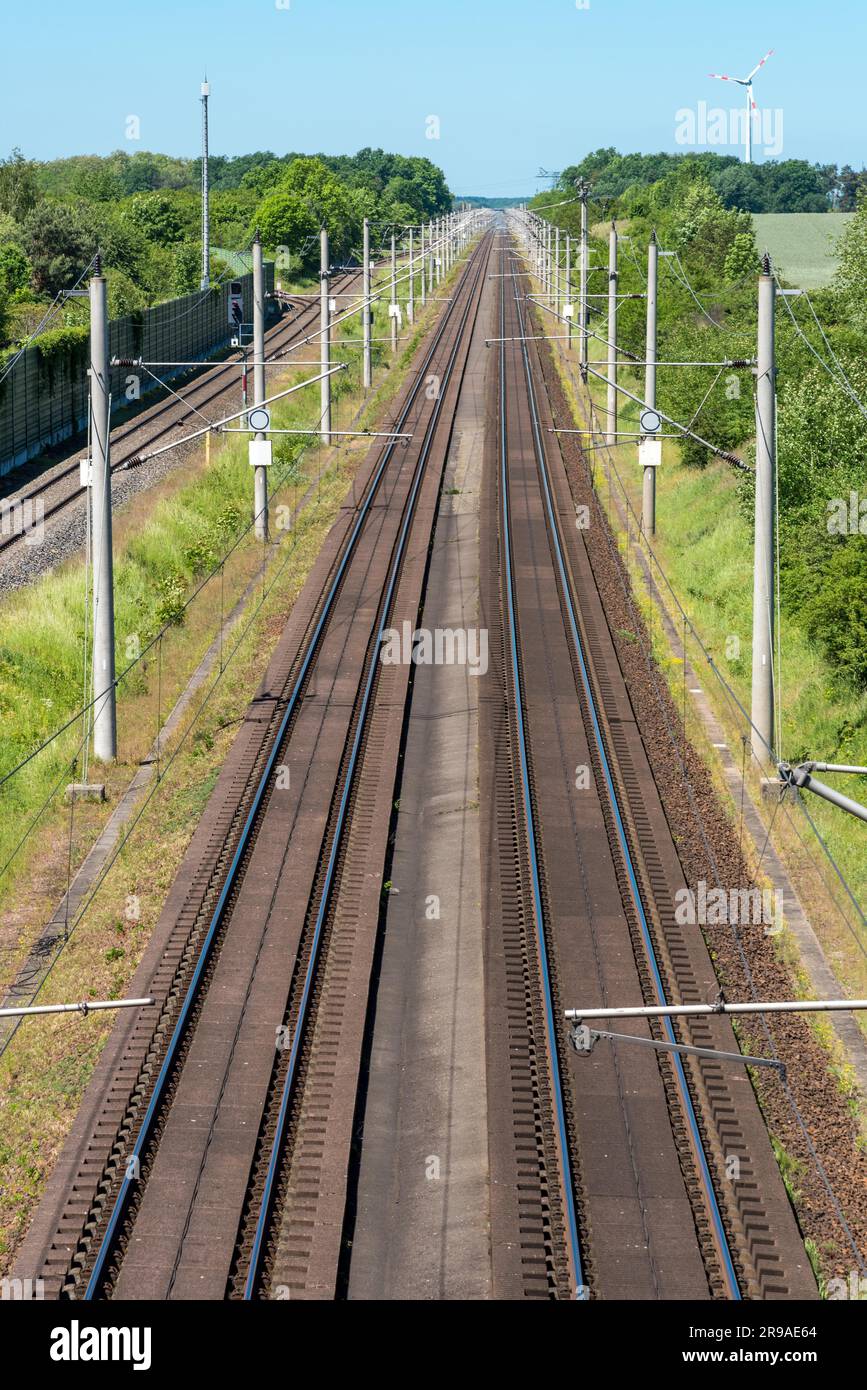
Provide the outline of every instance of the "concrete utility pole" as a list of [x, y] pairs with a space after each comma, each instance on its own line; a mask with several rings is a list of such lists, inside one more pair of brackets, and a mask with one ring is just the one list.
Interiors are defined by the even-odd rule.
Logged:
[[[330, 372], [330, 327], [329, 278], [330, 274], [329, 241], [327, 230], [322, 227], [320, 235], [320, 317], [321, 373]], [[324, 374], [321, 383], [321, 441], [326, 446], [331, 444], [331, 377]]]
[[423, 221], [421, 225], [420, 268], [421, 304], [423, 310], [425, 308], [427, 299], [426, 278], [427, 273], [425, 239], [425, 225]]
[[607, 398], [607, 443], [612, 445], [617, 443], [618, 420], [618, 404], [617, 381], [618, 370], [617, 353], [618, 277], [618, 237], [615, 222], [612, 222], [609, 238], [608, 326], [606, 335], [609, 341], [607, 372], [608, 379]]
[[[645, 400], [648, 408], [655, 411], [657, 396], [657, 346], [658, 332], [657, 305], [659, 249], [655, 231], [652, 231], [648, 250], [648, 278], [647, 291]], [[645, 466], [643, 477], [643, 527], [645, 534], [653, 536], [656, 529], [656, 466]]]
[[580, 314], [579, 363], [582, 380], [586, 383], [588, 379], [588, 351], [589, 347], [588, 328], [588, 295], [589, 261], [588, 196], [587, 185], [582, 184], [580, 193], [581, 199], [581, 239], [579, 308]]
[[548, 223], [548, 303], [553, 305], [555, 294], [554, 249], [554, 229], [553, 224]]
[[560, 244], [561, 236], [559, 226], [557, 226], [555, 236], [555, 275], [554, 282], [555, 304], [554, 303], [555, 312], [559, 315], [561, 311], [562, 298], [561, 289]]
[[[566, 297], [567, 303], [571, 306], [573, 305], [572, 290], [572, 265], [571, 236], [567, 233], [566, 240]], [[572, 343], [572, 336], [573, 320], [569, 317], [567, 327], [567, 349], [571, 349]]]
[[371, 296], [370, 233], [370, 220], [365, 217], [363, 227], [363, 275], [362, 294], [365, 302], [362, 312], [363, 338], [363, 384], [366, 391], [372, 386], [372, 328], [373, 306], [370, 302]]
[[544, 292], [547, 302], [550, 303], [551, 291], [551, 224], [546, 222], [545, 225], [544, 248]]
[[[260, 405], [266, 400], [267, 394], [265, 376], [265, 298], [263, 252], [260, 235], [257, 229], [252, 246], [253, 276], [253, 392], [255, 405]], [[254, 468], [254, 533], [257, 539], [267, 540], [269, 534], [267, 466], [257, 463]], [[261, 442], [267, 437], [262, 431], [254, 437]]]
[[774, 536], [776, 481], [775, 397], [776, 393], [775, 333], [775, 309], [776, 289], [770, 258], [766, 254], [759, 282], [756, 414], [756, 470], [752, 683], [752, 750], [762, 766], [768, 763], [774, 742], [774, 672], [773, 667], [775, 620], [774, 616], [775, 576]]
[[408, 291], [407, 316], [409, 325], [414, 322], [415, 267], [414, 266], [414, 229], [410, 225], [409, 232], [409, 268]]
[[106, 280], [102, 274], [101, 259], [98, 255], [90, 285], [90, 398], [93, 600], [93, 748], [95, 758], [103, 762], [115, 761], [117, 755], [112, 520], [109, 442], [109, 348]]
[[396, 237], [392, 233], [391, 242], [391, 270], [390, 303], [389, 313], [390, 317], [391, 348], [392, 354], [396, 353], [398, 344], [397, 297], [397, 266]]
[[205, 80], [201, 86], [202, 116], [202, 139], [203, 143], [202, 162], [202, 259], [201, 290], [208, 290], [210, 283], [210, 270], [209, 266], [210, 248], [209, 193], [209, 146], [208, 115], [209, 83]]
[[436, 223], [433, 218], [429, 225], [429, 254], [428, 283], [429, 295], [433, 296], [435, 276], [435, 253]]

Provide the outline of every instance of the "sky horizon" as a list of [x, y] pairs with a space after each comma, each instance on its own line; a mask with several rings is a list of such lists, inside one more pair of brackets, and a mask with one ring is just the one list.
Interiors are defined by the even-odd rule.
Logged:
[[[413, 6], [394, 0], [373, 0], [363, 8], [352, 0], [248, 0], [242, 9], [223, 0], [194, 0], [182, 9], [166, 0], [151, 0], [146, 16], [100, 0], [47, 0], [38, 10], [19, 7], [4, 17], [8, 53], [39, 53], [39, 78], [26, 61], [8, 66], [2, 156], [18, 145], [27, 157], [39, 160], [138, 149], [191, 157], [199, 153], [199, 86], [206, 69], [211, 86], [211, 151], [233, 156], [261, 149], [352, 154], [365, 145], [429, 158], [442, 167], [454, 194], [521, 198], [549, 185], [538, 170], [558, 171], [599, 147], [613, 146], [625, 153], [713, 149], [722, 154], [742, 152], [736, 136], [743, 89], [711, 80], [711, 70], [744, 76], [772, 46], [776, 52], [756, 78], [755, 94], [764, 122], [755, 156], [864, 166], [867, 150], [858, 100], [867, 34], [867, 13], [853, 0], [836, 4], [834, 25], [815, 26], [815, 7], [802, 0], [767, 0], [758, 14], [752, 0], [729, 0], [723, 11], [696, 11], [690, 0], [668, 0], [664, 7], [639, 0], [477, 0], [472, 7], [454, 0]], [[819, 105], [810, 97], [815, 70], [825, 73]]]

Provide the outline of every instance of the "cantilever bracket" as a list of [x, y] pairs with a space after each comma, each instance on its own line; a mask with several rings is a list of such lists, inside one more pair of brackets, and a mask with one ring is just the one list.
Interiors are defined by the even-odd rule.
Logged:
[[783, 784], [794, 790], [809, 791], [823, 799], [863, 821], [867, 821], [867, 807], [820, 781], [813, 775], [816, 771], [854, 775], [867, 775], [867, 768], [857, 766], [832, 764], [814, 761], [808, 761], [796, 767], [786, 763], [778, 763], [778, 770]]
[[571, 1035], [571, 1042], [574, 1049], [579, 1055], [589, 1055], [599, 1040], [633, 1043], [662, 1052], [670, 1052], [751, 1066], [762, 1067], [778, 1071], [783, 1079], [786, 1075], [785, 1064], [777, 1060], [682, 1044], [652, 1038], [592, 1029], [581, 1023], [575, 1023]]

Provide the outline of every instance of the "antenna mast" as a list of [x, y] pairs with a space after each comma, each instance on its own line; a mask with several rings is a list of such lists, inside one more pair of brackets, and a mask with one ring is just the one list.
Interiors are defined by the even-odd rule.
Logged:
[[209, 174], [208, 161], [209, 157], [208, 138], [208, 112], [209, 84], [206, 79], [201, 86], [202, 118], [202, 261], [201, 290], [207, 290], [210, 285], [209, 263], [210, 259], [209, 187]]

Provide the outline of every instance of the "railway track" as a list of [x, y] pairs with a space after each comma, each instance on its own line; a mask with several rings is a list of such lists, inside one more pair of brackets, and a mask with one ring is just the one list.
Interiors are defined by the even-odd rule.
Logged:
[[42, 1231], [33, 1235], [48, 1295], [72, 1299], [334, 1297], [343, 1251], [343, 1208], [371, 971], [383, 893], [382, 874], [409, 679], [408, 669], [379, 661], [382, 632], [419, 612], [453, 417], [491, 250], [490, 236], [479, 242], [398, 403], [398, 428], [413, 435], [410, 445], [371, 449], [357, 494], [347, 501], [303, 592], [215, 789], [138, 974], [158, 1003], [156, 1013], [118, 1021], [86, 1100], [75, 1135], [52, 1178]]
[[[559, 453], [535, 343], [530, 342], [503, 251], [499, 359], [491, 408], [499, 425], [489, 464], [482, 536], [483, 607], [490, 631], [495, 683], [484, 706], [482, 802], [491, 808], [487, 883], [489, 1095], [495, 1298], [786, 1298], [815, 1296], [815, 1286], [748, 1078], [730, 1067], [623, 1045], [580, 1058], [571, 1052], [561, 1013], [571, 997], [603, 1002], [703, 1001], [715, 997], [714, 971], [699, 930], [687, 935], [675, 920], [674, 893], [685, 881], [625, 685]], [[722, 1019], [700, 1028], [656, 1030], [653, 1036], [735, 1050], [734, 1037]]]
[[[379, 661], [384, 631], [419, 622], [455, 414], [495, 242], [488, 233], [471, 256], [396, 405], [398, 425], [413, 441], [372, 448], [295, 608], [197, 829], [131, 991], [156, 998], [156, 1013], [119, 1018], [19, 1263], [45, 1280], [46, 1296], [70, 1299], [329, 1299], [346, 1296], [352, 1259], [351, 1190], [363, 1136], [362, 1076], [384, 920], [385, 875], [410, 694], [410, 671]], [[815, 1297], [815, 1284], [749, 1079], [743, 1069], [619, 1044], [581, 1058], [572, 1050], [563, 1010], [573, 1003], [706, 1002], [717, 994], [712, 962], [701, 932], [678, 925], [673, 904], [685, 877], [634, 711], [558, 444], [541, 359], [508, 272], [509, 240], [499, 255], [499, 343], [490, 356], [481, 530], [481, 622], [489, 631], [490, 669], [479, 698], [492, 1295], [499, 1299], [785, 1299]], [[637, 1034], [736, 1051], [728, 1018], [634, 1027]]]
[[[127, 425], [112, 432], [112, 475], [122, 473], [132, 465], [139, 454], [178, 430], [192, 409], [201, 412], [237, 388], [237, 370], [242, 361], [241, 353], [234, 353], [216, 365], [203, 364], [203, 370], [190, 385], [181, 403], [175, 394], [147, 408]], [[78, 456], [73, 461], [54, 467], [4, 497], [4, 505], [15, 504], [26, 507], [40, 501], [42, 523], [52, 522], [81, 499]], [[289, 318], [273, 326], [266, 335], [266, 352], [270, 360], [276, 359], [314, 333], [319, 315], [318, 303], [305, 305]], [[0, 537], [0, 563], [27, 539], [23, 532], [4, 532]], [[360, 280], [360, 272], [350, 271], [335, 280], [335, 293], [345, 293]], [[25, 465], [16, 474], [32, 473], [32, 466]]]

